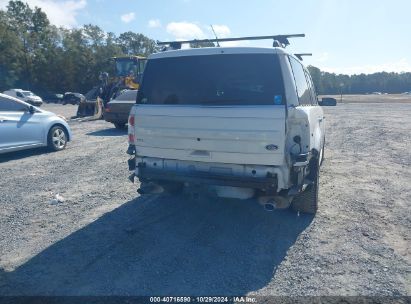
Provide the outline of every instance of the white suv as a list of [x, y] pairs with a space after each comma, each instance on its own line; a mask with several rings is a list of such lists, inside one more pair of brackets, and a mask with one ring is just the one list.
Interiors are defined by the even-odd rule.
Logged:
[[42, 98], [34, 94], [33, 92], [25, 90], [19, 89], [9, 89], [11, 90], [4, 91], [3, 94], [19, 99], [22, 101], [26, 102], [35, 106], [41, 106], [43, 102]]
[[283, 48], [219, 47], [165, 51], [150, 56], [146, 67], [136, 103], [131, 110], [129, 120], [129, 145], [128, 153], [134, 155], [129, 161], [129, 166], [134, 172], [131, 178], [138, 177], [141, 183], [138, 193], [142, 194], [165, 191], [179, 191], [183, 189], [197, 191], [206, 190], [220, 197], [246, 199], [254, 197], [268, 210], [292, 206], [297, 211], [315, 213], [318, 206], [319, 169], [323, 156], [325, 138], [323, 109], [318, 105], [317, 97], [309, 72], [295, 56], [287, 53]]

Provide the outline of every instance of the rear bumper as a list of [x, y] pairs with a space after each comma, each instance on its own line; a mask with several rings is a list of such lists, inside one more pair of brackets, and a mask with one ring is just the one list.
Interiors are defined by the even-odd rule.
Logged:
[[206, 172], [181, 172], [162, 169], [157, 169], [149, 168], [140, 163], [137, 167], [136, 174], [140, 181], [165, 182], [181, 182], [187, 185], [203, 185], [226, 186], [249, 188], [260, 189], [265, 191], [276, 192], [278, 187], [278, 180], [276, 174], [269, 174], [265, 177], [257, 177], [239, 176], [222, 174], [218, 174]]
[[128, 113], [118, 113], [108, 112], [104, 112], [104, 119], [109, 122], [114, 123], [127, 123], [128, 121]]
[[41, 101], [27, 101], [27, 103], [32, 104], [30, 105], [37, 106], [38, 107], [42, 105], [44, 103]]

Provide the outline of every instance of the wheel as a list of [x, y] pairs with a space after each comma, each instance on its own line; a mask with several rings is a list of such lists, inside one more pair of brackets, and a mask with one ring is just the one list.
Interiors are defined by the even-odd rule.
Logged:
[[126, 126], [126, 124], [124, 123], [114, 123], [115, 128], [117, 129], [124, 130]]
[[67, 141], [67, 134], [64, 128], [60, 126], [55, 126], [50, 129], [48, 136], [48, 146], [50, 150], [54, 151], [58, 151], [62, 150], [66, 147]]
[[313, 181], [313, 183], [307, 186], [307, 188], [301, 193], [294, 197], [292, 204], [292, 208], [296, 211], [311, 214], [316, 214], [318, 207], [318, 199], [319, 177], [319, 159], [317, 159], [312, 162], [310, 170], [309, 179]]

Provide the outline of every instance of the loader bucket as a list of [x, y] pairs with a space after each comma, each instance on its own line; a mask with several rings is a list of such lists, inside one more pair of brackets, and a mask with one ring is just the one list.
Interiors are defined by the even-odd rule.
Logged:
[[103, 104], [101, 98], [97, 97], [95, 100], [86, 100], [82, 102], [79, 104], [76, 117], [78, 118], [83, 117], [87, 117], [91, 119], [101, 119], [103, 115]]

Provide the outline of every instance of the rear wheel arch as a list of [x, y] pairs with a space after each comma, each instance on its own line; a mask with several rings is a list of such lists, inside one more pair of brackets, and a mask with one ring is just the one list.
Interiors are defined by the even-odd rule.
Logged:
[[318, 196], [319, 182], [320, 164], [319, 155], [317, 151], [317, 154], [312, 157], [309, 164], [310, 171], [308, 177], [313, 183], [309, 184], [305, 190], [294, 197], [291, 204], [292, 208], [296, 211], [311, 214], [316, 214], [318, 207]]

